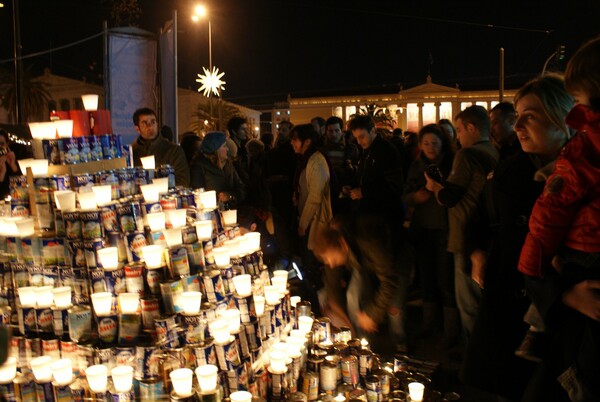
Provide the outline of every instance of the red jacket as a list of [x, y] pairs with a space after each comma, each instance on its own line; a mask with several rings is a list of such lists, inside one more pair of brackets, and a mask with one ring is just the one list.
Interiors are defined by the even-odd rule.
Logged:
[[584, 252], [600, 252], [600, 114], [583, 105], [577, 105], [569, 113], [566, 120], [567, 124], [579, 132], [566, 144], [558, 158], [554, 169], [547, 181], [543, 192], [533, 208], [529, 223], [529, 233], [521, 252], [518, 268], [524, 274], [538, 277], [542, 275], [561, 245]]

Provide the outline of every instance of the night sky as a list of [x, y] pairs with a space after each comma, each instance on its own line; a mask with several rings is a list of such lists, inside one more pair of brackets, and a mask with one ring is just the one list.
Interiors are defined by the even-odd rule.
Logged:
[[[541, 71], [544, 61], [561, 44], [565, 44], [567, 59], [582, 42], [600, 33], [600, 1], [433, 1], [422, 1], [252, 0], [207, 0], [213, 35], [213, 64], [225, 72], [225, 99], [257, 108], [285, 99], [288, 93], [294, 97], [359, 93], [391, 93], [423, 83], [429, 71], [435, 83], [452, 86], [459, 84], [461, 89], [490, 89], [498, 86], [498, 48], [505, 47], [505, 88], [515, 88]], [[23, 56], [55, 48], [87, 38], [102, 32], [102, 21], [109, 19], [110, 2], [98, 0], [19, 0]], [[196, 76], [208, 62], [208, 31], [206, 22], [192, 23], [190, 17], [194, 0], [139, 0], [142, 12], [139, 24], [141, 28], [156, 33], [177, 7], [179, 19], [179, 86], [197, 89]], [[24, 60], [25, 67], [38, 74], [48, 66], [54, 73], [101, 83], [102, 70], [102, 37], [81, 44]], [[13, 69], [12, 1], [8, 0], [0, 11], [0, 68]], [[550, 69], [563, 69], [565, 62], [550, 62]]]

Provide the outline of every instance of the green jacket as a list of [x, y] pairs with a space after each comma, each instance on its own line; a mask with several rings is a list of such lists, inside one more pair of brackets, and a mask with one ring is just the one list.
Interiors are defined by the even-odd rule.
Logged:
[[147, 156], [154, 155], [156, 167], [166, 164], [173, 166], [175, 173], [176, 186], [188, 187], [190, 182], [190, 173], [188, 164], [183, 150], [179, 145], [169, 142], [158, 133], [158, 137], [151, 141], [142, 140], [140, 136], [132, 143], [132, 147], [134, 159], [134, 166], [142, 166], [140, 158]]

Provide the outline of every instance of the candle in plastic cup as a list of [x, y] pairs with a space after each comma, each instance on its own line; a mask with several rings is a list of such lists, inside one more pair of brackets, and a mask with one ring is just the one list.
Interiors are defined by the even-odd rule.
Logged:
[[272, 286], [277, 287], [280, 294], [285, 294], [285, 293], [287, 289], [287, 277], [278, 276], [271, 278], [271, 280]]
[[110, 314], [112, 306], [112, 293], [108, 292], [101, 292], [97, 293], [93, 293], [91, 296], [92, 302], [96, 315], [101, 316]]
[[176, 209], [172, 210], [165, 210], [166, 217], [166, 221], [174, 228], [182, 227], [186, 225], [187, 209]]
[[274, 350], [269, 352], [269, 358], [271, 371], [274, 373], [281, 373], [285, 372], [287, 355], [283, 352]]
[[210, 239], [212, 236], [213, 231], [212, 227], [213, 223], [212, 220], [206, 220], [204, 221], [198, 221], [194, 224], [196, 228], [197, 235], [200, 240], [203, 240]]
[[223, 310], [220, 314], [221, 318], [227, 320], [229, 327], [229, 333], [238, 333], [240, 326], [240, 311], [237, 309], [229, 309]]
[[422, 383], [416, 382], [412, 382], [408, 384], [409, 393], [411, 401], [417, 402], [421, 402], [423, 400], [424, 390], [424, 386]]
[[45, 355], [46, 356], [37, 357], [30, 360], [30, 366], [33, 372], [35, 378], [38, 383], [48, 382], [52, 380], [52, 372], [50, 366], [53, 360], [51, 356]]
[[279, 303], [280, 295], [279, 287], [277, 286], [265, 286], [264, 289], [264, 296], [267, 304], [271, 305], [275, 305]]
[[252, 252], [256, 251], [260, 249], [260, 244], [261, 234], [258, 232], [249, 232], [244, 235], [248, 240], [248, 245], [249, 247], [248, 252]]
[[105, 247], [107, 248], [97, 249], [97, 253], [99, 261], [103, 268], [109, 270], [113, 270], [117, 269], [119, 265], [118, 254], [118, 247]]
[[298, 324], [299, 330], [306, 333], [311, 331], [312, 330], [313, 322], [313, 318], [305, 316], [302, 316], [298, 318]]
[[147, 269], [153, 269], [160, 268], [164, 266], [163, 261], [164, 247], [159, 245], [151, 245], [147, 246], [142, 246], [142, 255], [144, 259]]
[[217, 208], [217, 204], [216, 191], [206, 191], [199, 193], [200, 200], [202, 204], [203, 209], [206, 210], [213, 210]]
[[72, 361], [73, 360], [65, 358], [54, 361], [50, 366], [55, 382], [59, 385], [66, 385], [71, 383], [73, 378]]
[[16, 357], [8, 357], [6, 361], [0, 367], [0, 384], [5, 384], [13, 381], [16, 375], [17, 365], [17, 361]]
[[254, 295], [253, 297], [257, 316], [261, 316], [264, 314], [265, 298], [262, 296], [258, 295]]
[[233, 209], [235, 210], [230, 210], [222, 211], [222, 214], [225, 226], [232, 226], [236, 224], [237, 222], [237, 210]]
[[120, 308], [122, 314], [133, 314], [137, 312], [139, 305], [139, 293], [122, 293], [118, 295], [118, 299]]
[[244, 391], [235, 391], [237, 392], [232, 392], [230, 395], [230, 401], [233, 402], [251, 402], [252, 400], [252, 395], [250, 392]]
[[214, 339], [217, 344], [225, 344], [229, 339], [230, 335], [229, 324], [227, 320], [223, 319], [218, 319], [209, 324], [209, 329]]
[[100, 206], [108, 204], [111, 202], [112, 193], [112, 189], [111, 185], [103, 185], [101, 186], [96, 186], [92, 187], [92, 190], [96, 197], [96, 202], [98, 206]]
[[174, 370], [169, 374], [175, 393], [179, 397], [187, 397], [192, 395], [192, 389], [193, 371], [188, 368], [180, 368]]
[[93, 191], [91, 192], [81, 192], [77, 193], [77, 197], [80, 205], [81, 210], [95, 210], [97, 207], [96, 195]]
[[195, 372], [197, 377], [200, 388], [203, 393], [208, 393], [212, 392], [216, 390], [217, 382], [217, 377], [218, 369], [216, 365], [207, 364], [196, 368]]
[[236, 293], [242, 297], [248, 296], [252, 294], [252, 288], [251, 275], [247, 274], [239, 275], [233, 277], [233, 281]]
[[164, 212], [158, 212], [154, 213], [150, 213], [146, 215], [146, 216], [150, 230], [154, 232], [164, 230], [166, 226], [166, 216]]
[[54, 121], [54, 122], [59, 138], [70, 138], [72, 137], [73, 127], [73, 120], [67, 119], [63, 120], [63, 119], [59, 120]]
[[152, 183], [158, 186], [158, 188], [159, 194], [168, 193], [168, 189], [169, 179], [168, 177], [164, 177], [162, 178], [156, 178], [152, 179]]
[[116, 367], [111, 370], [111, 374], [112, 378], [115, 388], [118, 393], [123, 393], [128, 392], [132, 389], [133, 373], [134, 371], [132, 366], [126, 365], [122, 365]]
[[70, 286], [65, 286], [61, 287], [53, 288], [52, 291], [55, 306], [58, 308], [63, 308], [71, 306], [72, 302], [71, 297], [72, 299], [72, 290]]
[[290, 299], [291, 306], [294, 308], [296, 307], [297, 303], [301, 301], [301, 297], [299, 296], [291, 296]]
[[200, 309], [201, 303], [201, 292], [194, 291], [185, 292], [181, 293], [180, 299], [183, 305], [183, 309], [185, 314], [198, 314]]
[[17, 233], [19, 237], [28, 237], [33, 235], [35, 230], [34, 222], [33, 218], [24, 218], [15, 221], [15, 225], [17, 230]]
[[243, 254], [240, 251], [240, 240], [239, 238], [235, 238], [233, 239], [224, 241], [223, 244], [224, 246], [229, 248], [230, 252], [230, 257], [238, 256]]
[[155, 160], [154, 155], [149, 155], [151, 156], [142, 157], [140, 158], [143, 168], [147, 170], [154, 170], [155, 168]]
[[52, 306], [54, 298], [52, 291], [54, 286], [44, 286], [40, 287], [37, 287], [35, 291], [36, 297], [37, 307], [48, 307]]
[[145, 185], [141, 185], [140, 188], [142, 192], [144, 200], [147, 203], [154, 203], [159, 201], [159, 186], [158, 186], [154, 184], [147, 184]]
[[101, 364], [99, 365], [94, 365], [86, 368], [85, 372], [88, 382], [90, 389], [95, 393], [102, 393], [106, 392], [107, 386], [107, 375], [108, 371], [107, 366]]
[[181, 228], [175, 228], [171, 229], [165, 229], [163, 232], [166, 241], [168, 246], [171, 247], [177, 246], [182, 244], [183, 243], [182, 238], [182, 232]]
[[37, 287], [21, 287], [17, 289], [19, 297], [20, 302], [23, 307], [35, 307], [37, 300], [36, 295], [36, 291]]
[[230, 264], [230, 252], [228, 248], [223, 246], [224, 247], [215, 247], [212, 251], [217, 267], [221, 268], [225, 268], [229, 266]]
[[54, 191], [54, 195], [55, 201], [59, 210], [64, 211], [68, 211], [76, 209], [76, 192], [69, 190], [57, 190], [59, 191]]

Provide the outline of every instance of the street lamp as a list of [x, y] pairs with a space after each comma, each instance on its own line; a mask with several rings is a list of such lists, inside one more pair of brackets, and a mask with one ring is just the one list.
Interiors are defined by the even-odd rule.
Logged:
[[[194, 9], [194, 13], [192, 16], [192, 21], [197, 22], [202, 18], [207, 18], [207, 8], [203, 5], [197, 5]], [[211, 21], [209, 18], [208, 21], [209, 45], [209, 70], [212, 71], [212, 34]]]

